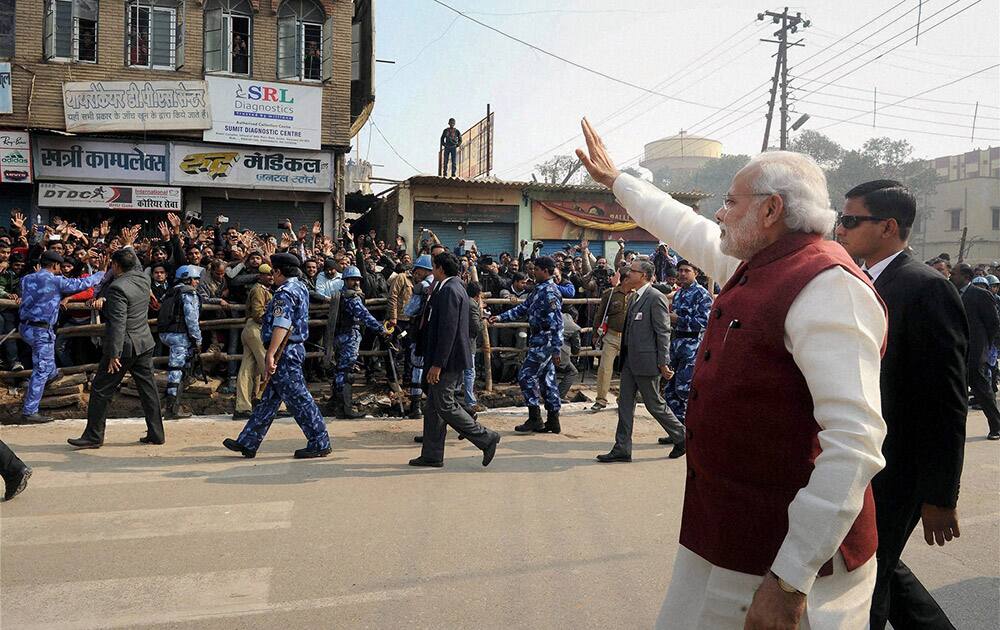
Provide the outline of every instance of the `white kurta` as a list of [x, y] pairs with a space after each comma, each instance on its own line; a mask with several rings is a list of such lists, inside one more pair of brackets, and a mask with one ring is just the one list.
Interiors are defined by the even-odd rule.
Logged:
[[[848, 573], [837, 550], [859, 514], [869, 481], [884, 465], [881, 449], [886, 430], [882, 417], [879, 386], [880, 350], [887, 329], [886, 317], [873, 291], [853, 275], [838, 267], [822, 272], [804, 287], [792, 304], [783, 325], [785, 345], [804, 376], [814, 401], [814, 417], [820, 428], [818, 438], [822, 449], [807, 485], [798, 492], [789, 507], [789, 529], [772, 565], [773, 572], [807, 595], [806, 628], [866, 628], [875, 576], [875, 559]], [[683, 547], [679, 550], [671, 586], [657, 625], [664, 628], [741, 628], [747, 607], [761, 578], [716, 567]], [[723, 284], [741, 262], [720, 252], [720, 227], [649, 183], [623, 174], [614, 183], [614, 193], [636, 222]], [[822, 564], [835, 556], [835, 575], [816, 579]]]

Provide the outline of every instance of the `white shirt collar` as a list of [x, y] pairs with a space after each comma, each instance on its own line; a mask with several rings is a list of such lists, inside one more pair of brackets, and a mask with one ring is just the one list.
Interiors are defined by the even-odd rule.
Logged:
[[651, 285], [650, 283], [647, 283], [642, 286], [636, 290], [636, 294], [635, 303], [641, 298], [643, 294]]
[[866, 271], [871, 277], [873, 283], [879, 276], [904, 250], [901, 250], [893, 254], [877, 263], [870, 268], [863, 264], [861, 268]]

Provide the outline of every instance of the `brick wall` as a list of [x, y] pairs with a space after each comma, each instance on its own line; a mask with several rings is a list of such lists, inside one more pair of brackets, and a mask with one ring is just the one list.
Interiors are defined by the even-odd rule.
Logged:
[[[108, 80], [170, 80], [201, 79], [203, 75], [203, 3], [195, 0], [186, 0], [184, 60], [181, 68], [175, 71], [131, 69], [125, 65], [126, 3], [122, 0], [101, 0], [98, 33], [98, 63], [45, 63], [43, 53], [43, 20], [42, 0], [23, 0], [16, 3], [16, 56], [11, 60], [13, 80], [13, 115], [0, 115], [0, 127], [65, 129], [62, 102], [62, 83], [69, 81]], [[321, 0], [328, 15], [335, 18], [333, 79], [324, 84], [322, 144], [344, 146], [350, 144], [351, 21], [354, 13], [351, 0]], [[259, 0], [259, 9], [253, 17], [252, 80], [276, 82], [277, 34], [277, 9], [280, 0]], [[201, 131], [193, 132], [165, 132], [161, 135], [201, 137]]]

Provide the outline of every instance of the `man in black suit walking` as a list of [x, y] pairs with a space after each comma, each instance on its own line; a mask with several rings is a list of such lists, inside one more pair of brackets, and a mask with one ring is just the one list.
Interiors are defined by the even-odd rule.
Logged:
[[458, 401], [462, 395], [464, 369], [472, 367], [469, 334], [469, 302], [465, 287], [458, 278], [459, 264], [457, 259], [451, 252], [442, 252], [433, 257], [433, 272], [437, 286], [431, 297], [426, 325], [424, 362], [428, 386], [428, 396], [424, 414], [422, 454], [408, 463], [413, 466], [442, 467], [447, 425], [483, 451], [483, 466], [489, 465], [495, 454], [500, 438], [499, 434], [482, 426], [461, 407]]
[[126, 371], [130, 372], [139, 392], [147, 426], [147, 435], [139, 439], [144, 444], [163, 444], [165, 440], [158, 395], [152, 373], [152, 359], [155, 345], [147, 319], [150, 299], [150, 280], [142, 270], [139, 260], [130, 246], [138, 232], [138, 226], [122, 231], [126, 247], [115, 252], [111, 257], [114, 280], [102, 291], [104, 302], [102, 314], [106, 322], [106, 332], [102, 346], [103, 354], [94, 379], [88, 409], [88, 423], [81, 438], [70, 438], [67, 443], [79, 449], [98, 448], [103, 444], [108, 408]]
[[882, 448], [887, 465], [872, 481], [876, 510], [878, 539], [876, 582], [871, 613], [871, 628], [881, 630], [889, 620], [895, 628], [953, 628], [946, 615], [899, 557], [916, 523], [922, 519], [926, 543], [942, 545], [960, 534], [956, 507], [963, 462], [967, 405], [965, 376], [968, 327], [960, 295], [942, 275], [908, 255], [907, 239], [915, 217], [915, 199], [898, 181], [882, 180], [859, 185], [847, 193], [847, 201], [835, 235], [851, 255], [864, 261], [863, 267], [887, 307], [889, 322], [886, 349], [881, 366], [882, 411], [888, 430]]
[[969, 325], [969, 339], [967, 365], [967, 376], [969, 387], [987, 419], [989, 427], [988, 440], [1000, 440], [1000, 411], [997, 406], [996, 398], [989, 381], [987, 363], [990, 346], [1000, 330], [1000, 315], [997, 310], [994, 296], [986, 289], [982, 289], [972, 283], [974, 272], [971, 266], [963, 262], [953, 267], [950, 278], [961, 294]]

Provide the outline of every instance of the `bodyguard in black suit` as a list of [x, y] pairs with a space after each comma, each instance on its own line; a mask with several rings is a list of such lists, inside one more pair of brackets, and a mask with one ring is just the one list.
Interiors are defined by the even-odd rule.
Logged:
[[1000, 319], [998, 315], [995, 297], [986, 289], [982, 289], [972, 283], [973, 269], [967, 264], [961, 263], [952, 268], [951, 280], [961, 294], [969, 325], [969, 348], [967, 366], [969, 387], [981, 407], [989, 425], [988, 440], [1000, 440], [1000, 413], [987, 373], [987, 357], [991, 344], [1000, 330]]
[[437, 285], [430, 299], [429, 310], [424, 331], [425, 339], [424, 362], [428, 387], [428, 396], [424, 413], [423, 439], [421, 456], [408, 462], [413, 466], [441, 467], [443, 463], [446, 427], [450, 426], [483, 451], [483, 466], [490, 465], [500, 439], [499, 434], [480, 425], [458, 402], [462, 395], [463, 371], [471, 366], [471, 345], [469, 337], [469, 299], [465, 288], [457, 277], [459, 270], [458, 260], [451, 252], [442, 252], [433, 257], [433, 272]]
[[[130, 372], [139, 394], [147, 425], [147, 435], [139, 441], [148, 444], [163, 444], [165, 440], [158, 395], [153, 377], [152, 361], [155, 344], [148, 323], [148, 312], [150, 297], [150, 281], [141, 268], [138, 258], [129, 247], [115, 252], [111, 258], [114, 279], [103, 291], [104, 304], [102, 314], [106, 322], [106, 333], [102, 346], [103, 354], [94, 379], [88, 409], [88, 422], [82, 437], [68, 439], [69, 444], [78, 448], [98, 448], [103, 444], [108, 408], [126, 372]], [[128, 233], [134, 238], [137, 229]]]
[[895, 628], [953, 628], [946, 615], [899, 557], [917, 522], [922, 519], [926, 543], [942, 545], [960, 534], [956, 509], [963, 461], [967, 409], [966, 352], [969, 334], [962, 302], [954, 286], [936, 271], [912, 258], [907, 251], [907, 240], [915, 215], [915, 201], [911, 193], [897, 181], [883, 180], [860, 185], [847, 193], [847, 201], [835, 235], [852, 256], [865, 260], [863, 267], [888, 308], [888, 338], [881, 368], [882, 411], [888, 430], [882, 449], [887, 465], [872, 481], [876, 510], [879, 546], [877, 552], [878, 570], [871, 614], [871, 628], [881, 630], [889, 620]]

